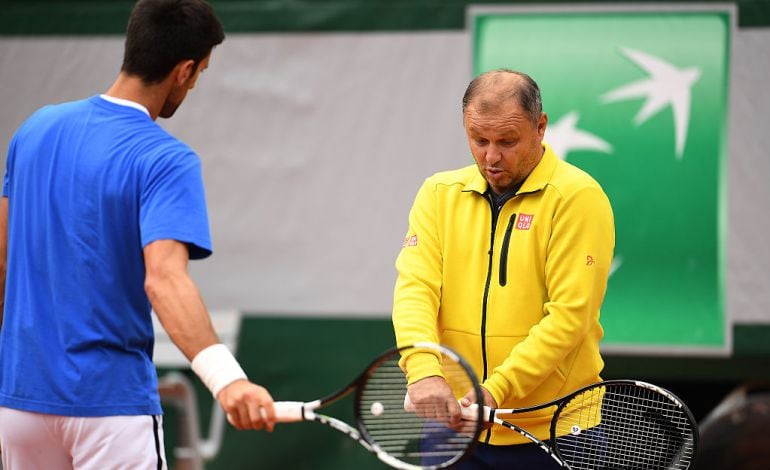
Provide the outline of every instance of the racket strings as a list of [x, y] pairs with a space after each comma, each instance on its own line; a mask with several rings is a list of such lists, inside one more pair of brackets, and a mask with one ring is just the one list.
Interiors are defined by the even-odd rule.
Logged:
[[572, 399], [566, 406], [560, 409], [556, 424], [556, 446], [563, 460], [573, 469], [687, 469], [694, 458], [695, 441], [693, 424], [683, 406], [658, 391], [636, 385], [624, 384], [611, 386], [603, 386], [590, 389]]
[[[412, 465], [439, 468], [446, 467], [460, 458], [473, 443], [476, 431], [462, 432], [451, 429], [444, 424], [448, 421], [448, 416], [438, 416], [431, 419], [423, 418], [416, 413], [404, 410], [404, 401], [407, 389], [406, 377], [399, 366], [399, 354], [384, 360], [369, 371], [368, 379], [358, 390], [357, 416], [359, 421], [359, 426], [376, 448], [403, 462]], [[442, 358], [443, 375], [454, 389], [468, 391], [473, 387], [473, 380], [466, 369], [451, 357], [445, 354]]]

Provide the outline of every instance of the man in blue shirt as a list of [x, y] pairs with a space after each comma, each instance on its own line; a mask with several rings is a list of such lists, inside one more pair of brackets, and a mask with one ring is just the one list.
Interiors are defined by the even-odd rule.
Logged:
[[158, 117], [170, 118], [208, 64], [212, 49], [224, 40], [223, 29], [211, 6], [202, 0], [140, 0], [135, 6], [128, 23], [123, 64], [119, 76], [105, 94], [79, 101], [44, 107], [33, 114], [16, 132], [9, 147], [0, 211], [0, 286], [4, 286], [4, 306], [0, 315], [0, 441], [4, 468], [165, 468], [157, 378], [152, 358], [154, 336], [151, 318], [151, 306], [173, 341], [192, 363], [192, 367], [225, 410], [231, 423], [238, 429], [274, 428], [273, 400], [266, 389], [249, 381], [233, 355], [219, 342], [199, 292], [187, 271], [188, 260], [210, 256], [211, 246], [200, 159], [195, 152], [154, 123]]

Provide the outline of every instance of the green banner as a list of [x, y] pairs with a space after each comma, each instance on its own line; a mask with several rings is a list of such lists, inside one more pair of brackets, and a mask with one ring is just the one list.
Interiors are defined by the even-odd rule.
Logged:
[[724, 306], [724, 253], [729, 54], [733, 18], [730, 10], [667, 9], [662, 11], [528, 10], [473, 12], [473, 74], [501, 67], [528, 72], [541, 86], [545, 112], [550, 116], [546, 138], [561, 157], [592, 174], [606, 190], [614, 208], [617, 238], [615, 259], [601, 316], [605, 332], [604, 349], [683, 351], [722, 351], [729, 347]]

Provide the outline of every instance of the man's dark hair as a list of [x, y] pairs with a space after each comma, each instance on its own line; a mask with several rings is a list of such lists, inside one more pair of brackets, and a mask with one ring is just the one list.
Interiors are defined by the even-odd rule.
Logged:
[[516, 85], [510, 91], [510, 96], [505, 96], [515, 100], [533, 122], [536, 125], [542, 113], [542, 100], [539, 87], [535, 81], [528, 75], [524, 73], [507, 69], [499, 69], [483, 73], [473, 79], [469, 84], [464, 94], [462, 102], [462, 110], [464, 114], [468, 105], [473, 100], [480, 88], [485, 88], [505, 74], [512, 74], [519, 78]]
[[139, 77], [147, 84], [162, 82], [179, 62], [193, 60], [196, 66], [210, 53], [213, 48], [224, 40], [224, 30], [211, 5], [202, 0], [139, 0], [135, 5], [128, 22], [123, 63], [120, 71]]

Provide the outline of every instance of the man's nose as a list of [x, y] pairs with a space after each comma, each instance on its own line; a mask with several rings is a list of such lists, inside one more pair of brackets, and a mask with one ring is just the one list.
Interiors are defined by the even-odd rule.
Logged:
[[488, 164], [494, 164], [502, 159], [502, 153], [499, 148], [494, 144], [490, 143], [488, 147], [486, 152], [485, 159]]

